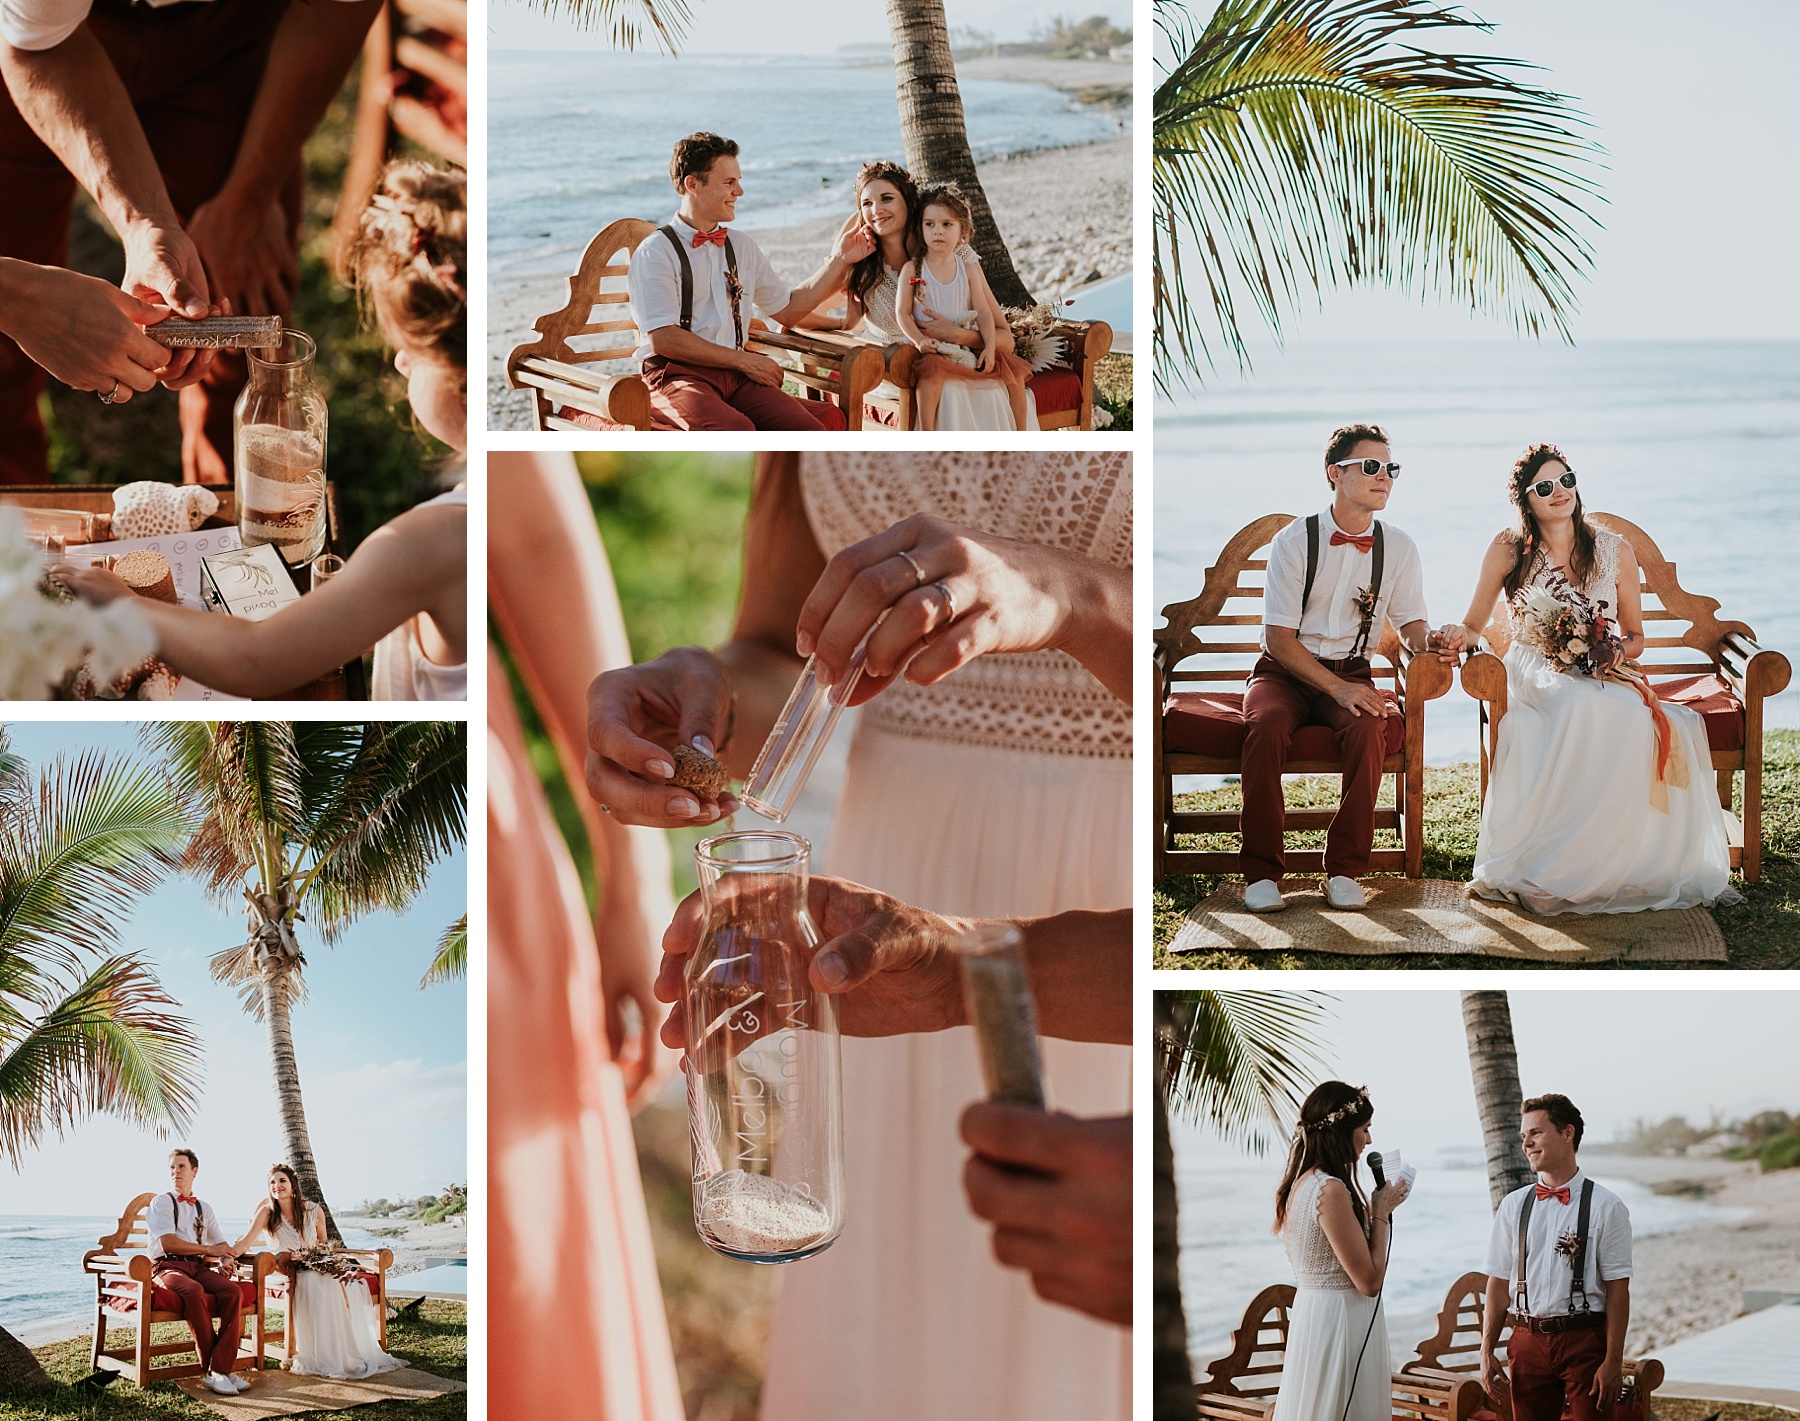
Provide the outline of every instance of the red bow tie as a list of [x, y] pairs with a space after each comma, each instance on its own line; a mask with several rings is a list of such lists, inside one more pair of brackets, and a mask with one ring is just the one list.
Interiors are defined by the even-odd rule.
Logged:
[[1370, 553], [1373, 547], [1374, 539], [1373, 534], [1357, 535], [1349, 535], [1340, 531], [1334, 531], [1330, 541], [1330, 546], [1353, 545], [1362, 553]]
[[693, 248], [697, 248], [705, 244], [710, 243], [723, 247], [727, 238], [727, 229], [723, 226], [719, 226], [709, 231], [696, 231], [691, 244]]
[[197, 1207], [199, 1202], [195, 1196], [183, 1195], [176, 1195], [178, 1203], [183, 1203], [195, 1206]]
[[1536, 1187], [1536, 1199], [1540, 1202], [1554, 1198], [1563, 1205], [1569, 1205], [1571, 1198], [1571, 1192], [1568, 1186], [1553, 1189], [1538, 1183]]

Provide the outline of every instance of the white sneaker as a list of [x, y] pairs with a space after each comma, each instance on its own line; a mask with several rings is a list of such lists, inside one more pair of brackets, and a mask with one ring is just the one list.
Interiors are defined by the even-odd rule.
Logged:
[[1344, 910], [1359, 910], [1366, 907], [1367, 900], [1363, 889], [1356, 880], [1341, 875], [1330, 877], [1325, 886], [1325, 898], [1331, 908]]
[[206, 1376], [205, 1383], [208, 1389], [217, 1394], [229, 1396], [235, 1396], [239, 1389], [228, 1375], [213, 1372], [209, 1372]]
[[251, 1381], [247, 1375], [234, 1372], [226, 1375], [239, 1393], [251, 1390]]
[[1287, 904], [1275, 880], [1261, 880], [1245, 886], [1243, 898], [1245, 909], [1259, 913], [1270, 913], [1284, 910]]

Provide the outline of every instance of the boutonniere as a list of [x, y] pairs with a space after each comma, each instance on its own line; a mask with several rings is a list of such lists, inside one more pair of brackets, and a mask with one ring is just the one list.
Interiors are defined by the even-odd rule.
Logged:
[[736, 272], [728, 270], [726, 274], [726, 289], [729, 300], [735, 308], [743, 298], [744, 290], [740, 278]]
[[1359, 615], [1358, 655], [1362, 653], [1359, 649], [1367, 646], [1377, 602], [1377, 593], [1372, 585], [1361, 589], [1356, 593], [1353, 604]]
[[1560, 1256], [1573, 1258], [1580, 1246], [1580, 1240], [1578, 1235], [1572, 1231], [1566, 1231], [1561, 1234], [1556, 1243], [1555, 1252]]

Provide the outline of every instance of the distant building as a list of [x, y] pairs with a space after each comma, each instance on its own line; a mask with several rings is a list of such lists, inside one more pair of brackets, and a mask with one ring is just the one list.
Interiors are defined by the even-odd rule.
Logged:
[[1133, 55], [1133, 45], [1130, 41], [1122, 45], [1112, 47], [1108, 52], [1107, 58], [1113, 62], [1124, 63], [1131, 63]]

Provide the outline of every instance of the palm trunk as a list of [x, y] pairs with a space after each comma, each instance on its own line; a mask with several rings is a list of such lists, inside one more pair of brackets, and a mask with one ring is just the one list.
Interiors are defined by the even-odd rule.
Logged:
[[318, 1205], [323, 1212], [328, 1241], [341, 1245], [343, 1241], [321, 1187], [309, 1140], [288, 1010], [290, 966], [266, 960], [263, 967], [262, 993], [276, 1094], [287, 1162], [295, 1171], [306, 1199]]
[[895, 60], [899, 115], [908, 168], [921, 185], [931, 182], [954, 182], [969, 200], [976, 228], [973, 246], [980, 257], [984, 275], [1001, 305], [1011, 307], [1032, 306], [1032, 297], [1017, 274], [982, 187], [969, 146], [942, 0], [888, 0], [887, 9]]
[[1520, 1109], [1523, 1099], [1507, 994], [1502, 991], [1464, 991], [1461, 998], [1471, 1071], [1484, 1138], [1491, 1201], [1496, 1210], [1506, 1195], [1531, 1183], [1534, 1177], [1519, 1142]]
[[1195, 1411], [1194, 1385], [1187, 1345], [1187, 1328], [1180, 1286], [1178, 1204], [1161, 1061], [1165, 1041], [1172, 1035], [1173, 1027], [1166, 993], [1154, 993], [1155, 1047], [1152, 1054], [1157, 1075], [1153, 1154], [1153, 1285], [1154, 1289], [1153, 1386], [1155, 1421], [1191, 1421]]
[[4, 1328], [0, 1328], [0, 1394], [49, 1391], [54, 1384], [32, 1352]]

